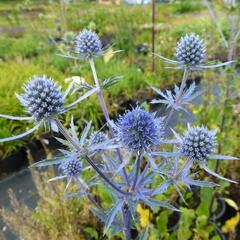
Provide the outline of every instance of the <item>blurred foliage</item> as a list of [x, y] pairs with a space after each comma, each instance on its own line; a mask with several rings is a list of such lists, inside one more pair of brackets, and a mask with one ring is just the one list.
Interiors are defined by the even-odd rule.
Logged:
[[44, 173], [40, 174], [33, 171], [33, 175], [38, 196], [35, 197], [39, 198], [35, 210], [25, 204], [18, 201], [13, 191], [9, 190], [9, 194], [12, 210], [4, 208], [0, 209], [0, 215], [12, 232], [20, 239], [24, 239], [29, 240], [33, 239], [40, 240], [44, 239], [59, 240], [64, 240], [69, 239], [73, 240], [82, 239], [99, 239], [98, 237], [102, 235], [101, 230], [101, 224], [97, 220], [95, 216], [93, 216], [88, 206], [90, 206], [88, 200], [84, 200], [84, 205], [76, 198], [72, 198], [65, 200], [63, 199], [65, 183], [61, 182], [57, 182], [52, 184], [47, 183], [47, 178], [49, 178], [49, 174]]

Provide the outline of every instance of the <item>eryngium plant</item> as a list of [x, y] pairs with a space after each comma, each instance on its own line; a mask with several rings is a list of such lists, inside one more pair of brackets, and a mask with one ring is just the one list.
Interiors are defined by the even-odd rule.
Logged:
[[232, 63], [232, 61], [211, 65], [207, 65], [205, 64], [206, 58], [206, 54], [205, 56], [206, 50], [205, 45], [203, 41], [199, 36], [194, 33], [190, 33], [192, 34], [187, 34], [181, 38], [177, 44], [175, 55], [176, 59], [178, 60], [172, 60], [157, 54], [155, 54], [168, 63], [169, 63], [176, 66], [174, 67], [169, 67], [167, 68], [180, 69], [185, 69], [194, 71], [197, 70], [204, 70], [204, 69], [220, 67], [228, 65]]
[[70, 91], [73, 86], [73, 83], [71, 83], [65, 92], [61, 92], [60, 88], [49, 78], [45, 76], [33, 76], [23, 87], [24, 94], [16, 94], [16, 96], [19, 100], [21, 104], [25, 107], [25, 112], [29, 114], [29, 117], [22, 117], [0, 114], [0, 116], [7, 119], [23, 121], [23, 120], [32, 121], [36, 123], [34, 127], [27, 131], [19, 135], [6, 138], [0, 140], [0, 142], [4, 142], [18, 139], [30, 134], [35, 131], [43, 125], [48, 128], [52, 129], [53, 131], [58, 132], [59, 130], [57, 124], [58, 119], [60, 115], [66, 112], [79, 102], [83, 100], [91, 94], [95, 92], [97, 89], [92, 89], [72, 103], [67, 105], [64, 105], [66, 98]]
[[63, 110], [64, 99], [63, 95], [60, 90], [53, 81], [45, 76], [41, 77], [35, 77], [28, 82], [24, 87], [24, 94], [17, 96], [23, 106], [26, 107], [26, 112], [33, 116], [37, 120], [41, 120], [41, 119], [60, 114]]
[[126, 112], [123, 116], [120, 116], [116, 124], [116, 129], [117, 135], [119, 139], [123, 146], [127, 148], [131, 151], [142, 151], [140, 150], [150, 151], [151, 146], [158, 146], [164, 134], [163, 122], [162, 118], [156, 118], [154, 113], [150, 113], [140, 107], [136, 107], [136, 108]]
[[176, 51], [175, 55], [179, 62], [184, 65], [189, 66], [193, 66], [202, 64], [205, 60], [205, 53], [206, 51], [205, 46], [202, 39], [197, 35], [193, 33], [194, 34], [187, 35], [181, 38], [176, 49]]
[[[156, 92], [164, 98], [160, 100], [155, 100], [151, 103], [163, 103], [171, 111], [165, 116], [160, 113], [150, 113], [140, 105], [127, 111], [115, 121], [111, 121], [103, 96], [103, 90], [119, 82], [119, 77], [111, 78], [101, 83], [98, 78], [93, 59], [100, 54], [102, 48], [101, 41], [95, 32], [85, 30], [76, 37], [76, 54], [82, 55], [82, 58], [78, 57], [73, 59], [89, 61], [95, 83], [94, 87], [88, 84], [74, 87], [73, 94], [83, 87], [89, 89], [86, 93], [71, 104], [64, 106], [65, 98], [74, 85], [71, 83], [64, 95], [57, 86], [49, 79], [45, 77], [35, 77], [25, 86], [23, 95], [18, 95], [19, 100], [26, 108], [31, 117], [15, 117], [7, 115], [0, 116], [15, 120], [33, 120], [40, 123], [34, 128], [26, 133], [28, 134], [37, 128], [42, 123], [50, 122], [54, 129], [61, 131], [63, 138], [58, 138], [65, 148], [60, 149], [60, 156], [50, 160], [44, 160], [32, 165], [32, 167], [43, 167], [57, 164], [60, 174], [48, 181], [67, 179], [66, 189], [64, 198], [75, 197], [79, 199], [87, 198], [93, 203], [92, 212], [105, 224], [104, 233], [110, 236], [123, 233], [126, 240], [134, 239], [130, 229], [138, 229], [137, 239], [142, 239], [143, 235], [137, 224], [139, 220], [136, 210], [138, 204], [142, 203], [154, 210], [158, 207], [167, 208], [174, 211], [180, 211], [170, 203], [159, 200], [159, 195], [163, 195], [170, 186], [174, 187], [185, 203], [183, 188], [191, 189], [193, 187], [215, 187], [219, 184], [196, 179], [196, 165], [200, 164], [205, 171], [214, 176], [226, 181], [234, 182], [214, 172], [207, 167], [207, 162], [212, 159], [233, 160], [238, 159], [233, 157], [213, 154], [217, 143], [215, 135], [217, 130], [210, 130], [203, 126], [189, 127], [183, 137], [171, 128], [175, 138], [169, 138], [165, 133], [170, 128], [169, 124], [174, 111], [186, 110], [185, 107], [199, 94], [195, 93], [196, 87], [193, 83], [189, 89], [184, 89], [189, 70], [204, 69], [205, 53], [205, 46], [200, 37], [194, 34], [187, 35], [181, 39], [177, 46], [176, 55], [178, 61], [174, 61], [163, 58], [171, 63], [178, 65], [177, 69], [184, 69], [183, 79], [180, 88], [175, 86], [174, 92], [167, 91], [166, 94], [153, 87]], [[90, 121], [80, 135], [76, 130], [73, 117], [69, 129], [65, 128], [59, 116], [76, 104], [94, 93], [98, 96], [109, 131], [105, 134], [102, 129], [93, 131]], [[100, 185], [109, 191], [112, 201], [111, 206], [103, 207], [105, 199], [96, 202], [99, 197], [96, 192], [92, 194], [92, 189]], [[69, 184], [75, 184], [77, 190], [73, 192], [68, 192]], [[8, 141], [27, 135], [25, 133], [19, 136], [0, 140], [1, 141]], [[225, 63], [210, 67], [218, 67], [230, 63]], [[82, 174], [87, 170], [88, 174]]]
[[102, 43], [97, 34], [94, 32], [90, 30], [85, 29], [77, 35], [75, 42], [76, 44], [75, 49], [75, 53], [80, 55], [84, 58], [82, 59], [92, 58], [97, 56], [101, 53], [102, 49]]
[[183, 155], [190, 158], [191, 159], [195, 160], [204, 161], [209, 154], [213, 151], [215, 144], [215, 136], [216, 132], [214, 131], [209, 131], [207, 128], [203, 127], [195, 127], [193, 128], [189, 128], [189, 129], [185, 134], [182, 143], [182, 147], [181, 151]]
[[99, 144], [103, 142], [107, 141], [108, 137], [107, 134], [103, 133], [105, 132], [99, 131], [95, 131], [90, 135], [89, 144], [91, 145], [95, 144]]

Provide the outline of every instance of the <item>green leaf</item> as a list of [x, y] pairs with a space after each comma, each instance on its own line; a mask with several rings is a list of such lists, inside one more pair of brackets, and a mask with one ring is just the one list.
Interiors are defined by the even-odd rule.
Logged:
[[209, 206], [212, 198], [213, 190], [212, 188], [201, 188], [200, 193], [201, 202], [198, 207], [196, 213], [199, 216], [205, 215], [205, 216], [209, 217], [210, 212], [209, 211]]
[[212, 237], [211, 240], [221, 240], [220, 236], [216, 235]]
[[161, 234], [167, 234], [168, 230], [168, 225], [167, 227], [168, 221], [168, 215], [167, 211], [162, 211], [158, 217], [156, 219], [158, 229]]
[[36, 211], [37, 212], [33, 212], [32, 216], [31, 216], [34, 221], [38, 221], [41, 217], [41, 213]]
[[208, 240], [209, 240], [209, 237], [211, 233], [214, 229], [214, 226], [209, 224], [208, 219], [208, 217], [203, 215], [199, 217], [198, 217], [196, 221], [196, 228], [194, 229], [195, 233], [197, 239]]
[[180, 240], [187, 240], [191, 238], [192, 234], [191, 228], [190, 228], [195, 218], [195, 211], [192, 209], [181, 208], [182, 213], [181, 216], [179, 224], [179, 228], [177, 234], [177, 239]]
[[98, 233], [94, 228], [88, 227], [83, 230], [90, 235], [92, 239], [93, 238], [98, 239]]

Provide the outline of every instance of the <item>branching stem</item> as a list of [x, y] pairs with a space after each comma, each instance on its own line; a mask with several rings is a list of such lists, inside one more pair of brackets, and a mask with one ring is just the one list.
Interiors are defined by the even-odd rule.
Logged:
[[[103, 172], [98, 168], [92, 160], [92, 159], [87, 156], [85, 158], [86, 160], [93, 168], [99, 175], [102, 179], [117, 191], [122, 194], [125, 195], [129, 195], [130, 193], [124, 191], [119, 188], [107, 178]], [[75, 147], [77, 151], [81, 152], [81, 148], [78, 145], [73, 139], [71, 135], [69, 134], [67, 130], [62, 124], [59, 119], [55, 119], [55, 120], [60, 131], [67, 140]]]
[[88, 187], [84, 186], [84, 185], [80, 180], [79, 178], [78, 181], [78, 182], [80, 186], [83, 190], [87, 197], [93, 204], [96, 208], [102, 211], [103, 211], [103, 210], [100, 205], [96, 202], [94, 198], [91, 194], [91, 193], [88, 192]]
[[[98, 89], [97, 93], [99, 101], [101, 105], [102, 111], [103, 109], [104, 116], [109, 128], [110, 132], [113, 138], [114, 134], [114, 132], [112, 127], [110, 123], [110, 119], [106, 104], [104, 99], [101, 87], [99, 83], [94, 62], [93, 58], [89, 59], [90, 66], [92, 71], [96, 87]], [[129, 182], [127, 173], [125, 167], [123, 169], [123, 174], [126, 181], [128, 185], [130, 184]], [[118, 157], [122, 163], [122, 158], [119, 149], [117, 149], [117, 153]]]
[[186, 83], [188, 76], [189, 72], [188, 68], [185, 68], [184, 71], [183, 77], [181, 83], [180, 89], [175, 99], [175, 103], [173, 107], [172, 107], [168, 116], [165, 123], [165, 128], [167, 127], [175, 110], [175, 108], [179, 103], [179, 101], [183, 93], [183, 91], [186, 85]]
[[[95, 65], [93, 59], [89, 59], [90, 66], [92, 71], [95, 83], [95, 84], [98, 89], [97, 93], [100, 104], [104, 114], [105, 119], [109, 127], [110, 132], [113, 138], [114, 135], [114, 132], [112, 127], [110, 123], [110, 119], [106, 104], [104, 99], [102, 91], [97, 75]], [[131, 214], [129, 210], [128, 204], [126, 202], [126, 206], [122, 209], [123, 220], [124, 224], [124, 231], [126, 240], [130, 240], [131, 238]], [[125, 179], [128, 186], [130, 186], [130, 185], [127, 173], [125, 167], [124, 167], [122, 171], [123, 171], [123, 175]], [[117, 154], [120, 161], [122, 162], [122, 159], [121, 154], [119, 149], [117, 149]]]

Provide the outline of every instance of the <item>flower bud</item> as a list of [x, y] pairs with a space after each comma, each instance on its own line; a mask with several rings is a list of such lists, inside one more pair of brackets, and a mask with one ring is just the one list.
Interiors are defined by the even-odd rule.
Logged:
[[202, 161], [206, 160], [207, 156], [207, 155], [211, 154], [215, 146], [215, 135], [216, 134], [204, 127], [193, 127], [188, 130], [185, 134], [184, 138], [183, 139], [181, 151], [183, 155], [190, 158], [191, 159]]
[[185, 65], [190, 66], [195, 66], [199, 65], [203, 63], [205, 59], [205, 46], [203, 42], [198, 35], [194, 34], [188, 35], [188, 34], [181, 38], [177, 45], [176, 51], [175, 55], [179, 62], [180, 62]]
[[84, 59], [88, 58], [95, 57], [100, 54], [100, 53], [102, 49], [102, 45], [101, 41], [96, 33], [90, 30], [86, 30], [86, 29], [79, 33], [80, 34], [76, 37], [75, 44], [75, 52], [78, 54], [82, 55]]
[[34, 76], [24, 87], [24, 94], [18, 96], [23, 106], [27, 107], [26, 111], [30, 114], [36, 119], [39, 120], [50, 117], [61, 112], [64, 101], [63, 95], [60, 90], [53, 81], [45, 76]]

